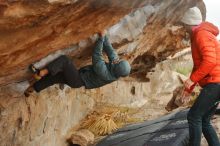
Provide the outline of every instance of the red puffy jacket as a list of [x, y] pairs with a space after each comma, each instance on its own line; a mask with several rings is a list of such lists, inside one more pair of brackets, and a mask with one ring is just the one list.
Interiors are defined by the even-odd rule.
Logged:
[[208, 83], [220, 83], [220, 44], [216, 37], [219, 33], [219, 31], [217, 27], [212, 24], [208, 22], [203, 22], [197, 27], [193, 30], [193, 32], [191, 40], [192, 56], [194, 64], [193, 70], [191, 74], [190, 78], [193, 82], [198, 83], [202, 86], [206, 85]]

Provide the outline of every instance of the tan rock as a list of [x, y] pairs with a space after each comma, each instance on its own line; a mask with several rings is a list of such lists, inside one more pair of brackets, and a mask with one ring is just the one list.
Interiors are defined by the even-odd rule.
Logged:
[[72, 134], [70, 139], [68, 139], [72, 142], [70, 143], [77, 145], [75, 144], [82, 146], [88, 146], [88, 145], [93, 143], [94, 141], [94, 137], [93, 133], [88, 130], [84, 129], [77, 131]]

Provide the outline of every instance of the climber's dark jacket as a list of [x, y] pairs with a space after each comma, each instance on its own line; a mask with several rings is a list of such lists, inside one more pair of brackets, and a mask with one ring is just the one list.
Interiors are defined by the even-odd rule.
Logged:
[[[73, 88], [78, 88], [84, 86], [85, 86], [86, 89], [90, 89], [97, 88], [112, 82], [116, 80], [120, 77], [124, 77], [130, 74], [130, 68], [131, 70], [129, 63], [126, 61], [116, 61], [118, 60], [118, 56], [109, 42], [106, 36], [98, 39], [97, 43], [92, 56], [92, 65], [86, 66], [78, 70], [77, 69], [70, 58], [64, 55], [61, 56], [56, 59], [50, 63], [45, 67], [49, 70], [49, 74], [44, 77], [35, 83], [34, 82], [33, 88], [34, 86], [35, 91], [39, 92], [44, 89], [55, 84], [59, 83], [66, 84]], [[106, 53], [108, 57], [110, 63], [106, 63], [103, 58], [102, 54], [103, 48]]]
[[[92, 65], [87, 66], [83, 67], [79, 70], [81, 78], [85, 84], [85, 88], [90, 89], [100, 87], [102, 86], [110, 83], [117, 80], [119, 77], [114, 73], [114, 69], [116, 65], [112, 63], [113, 61], [118, 59], [118, 55], [117, 54], [110, 43], [109, 42], [107, 37], [102, 37], [104, 38], [99, 38], [96, 43], [96, 46], [93, 53], [92, 58]], [[104, 61], [102, 53], [103, 50], [103, 48], [106, 53], [108, 57], [109, 61], [109, 63], [107, 63]]]

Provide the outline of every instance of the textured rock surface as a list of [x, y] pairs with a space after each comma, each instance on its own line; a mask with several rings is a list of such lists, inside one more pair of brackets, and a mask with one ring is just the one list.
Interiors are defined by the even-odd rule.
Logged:
[[[115, 0], [108, 0], [104, 1], [98, 0], [80, 0], [76, 2], [71, 0], [56, 0], [57, 2], [42, 0], [35, 0], [31, 1], [23, 0], [16, 0], [10, 1], [4, 0], [0, 2], [0, 64], [1, 68], [0, 77], [0, 84], [6, 84], [14, 82], [26, 80], [28, 76], [27, 69], [28, 64], [35, 62], [58, 50], [64, 49], [76, 44], [77, 48], [70, 53], [74, 58], [76, 62], [80, 65], [90, 62], [90, 57], [92, 49], [91, 44], [87, 46], [87, 42], [91, 42], [91, 38], [96, 32], [105, 28], [110, 28], [110, 33], [115, 46], [121, 54], [121, 57], [128, 58], [131, 63], [135, 64], [139, 62], [141, 58], [146, 58], [146, 56], [154, 56], [159, 60], [164, 57], [183, 48], [186, 44], [181, 41], [185, 35], [184, 31], [173, 28], [171, 24], [178, 22], [187, 8], [195, 5], [199, 5], [204, 13], [205, 11], [203, 0], [197, 0], [193, 1], [187, 0], [178, 0], [176, 1], [166, 0], [162, 2], [159, 0], [125, 0], [121, 1]], [[121, 20], [120, 24], [116, 24]], [[143, 9], [136, 9], [139, 7]]]
[[[188, 61], [191, 54], [180, 58], [170, 59], [156, 65], [154, 72], [150, 72], [147, 77], [152, 81], [150, 82], [141, 82], [119, 81], [96, 90], [72, 89], [66, 86], [63, 91], [58, 90], [58, 86], [53, 86], [44, 91], [29, 98], [25, 98], [22, 94], [23, 89], [27, 86], [26, 82], [17, 84], [13, 84], [6, 86], [0, 88], [0, 127], [2, 131], [0, 135], [0, 143], [4, 146], [11, 145], [15, 146], [19, 145], [26, 146], [65, 146], [67, 145], [66, 141], [72, 128], [80, 123], [81, 120], [90, 112], [94, 110], [95, 104], [104, 105], [124, 106], [132, 108], [140, 108], [139, 112], [132, 114], [131, 118], [140, 118], [140, 120], [148, 120], [156, 118], [167, 113], [164, 108], [172, 96], [172, 92], [178, 85], [177, 72], [179, 67], [183, 68], [187, 68], [192, 65]], [[219, 127], [218, 118], [215, 122], [215, 126]], [[203, 146], [207, 146], [205, 140]]]
[[[67, 134], [73, 126], [80, 124], [80, 122], [91, 110], [92, 112], [95, 103], [102, 104], [108, 104], [118, 106], [124, 106], [136, 108], [141, 107], [140, 111], [136, 113], [131, 117], [147, 120], [154, 119], [166, 113], [164, 108], [172, 95], [172, 92], [178, 84], [175, 71], [178, 71], [178, 67], [185, 68], [189, 67], [191, 63], [188, 62], [190, 55], [183, 57], [165, 61], [156, 65], [155, 71], [148, 74], [148, 78], [152, 81], [147, 83], [130, 82], [120, 81], [96, 90], [90, 90], [90, 91], [82, 89], [75, 90], [65, 87], [64, 91], [57, 90], [58, 86], [54, 86], [32, 97], [25, 99], [22, 95], [22, 90], [27, 84], [25, 83], [13, 84], [6, 86], [0, 88], [0, 126], [2, 130], [2, 134], [0, 134], [0, 143], [4, 146], [10, 145], [39, 146], [56, 146], [60, 145], [64, 146], [67, 145], [66, 140], [68, 138]], [[219, 118], [214, 120], [215, 127], [219, 128]], [[207, 142], [203, 139], [203, 146], [207, 146]]]
[[[53, 86], [43, 91], [39, 94], [26, 98], [22, 95], [24, 89], [27, 85], [27, 82], [9, 85], [0, 88], [0, 127], [2, 131], [0, 135], [0, 144], [4, 146], [11, 145], [34, 146], [65, 146], [67, 137], [70, 130], [73, 127], [79, 124], [82, 119], [90, 112], [94, 109], [95, 104], [104, 105], [124, 106], [132, 108], [137, 108], [144, 107], [133, 117], [141, 117], [142, 120], [151, 119], [159, 116], [165, 113], [164, 107], [171, 97], [172, 96], [172, 92], [178, 84], [177, 73], [173, 72], [173, 66], [169, 65], [173, 62], [168, 60], [166, 63], [161, 63], [156, 66], [154, 73], [150, 73], [148, 76], [152, 82], [143, 82], [141, 83], [137, 82], [119, 81], [96, 90], [72, 89], [66, 86], [63, 91], [58, 90], [58, 86]], [[188, 57], [183, 60], [188, 60]]]
[[[56, 85], [40, 93], [29, 98], [25, 98], [20, 91], [19, 87], [23, 85], [17, 84], [1, 87], [0, 104], [0, 125], [2, 133], [0, 136], [0, 142], [2, 146], [11, 145], [34, 146], [56, 146], [60, 145], [64, 146], [66, 141], [66, 135], [71, 128], [79, 123], [81, 119], [85, 117], [92, 110], [95, 103], [102, 102], [108, 102], [112, 104], [118, 105], [123, 104], [127, 105], [131, 104], [135, 107], [143, 105], [143, 95], [139, 97], [131, 93], [130, 90], [133, 86], [137, 86], [137, 90], [141, 85], [143, 88], [143, 85], [135, 83], [130, 83], [126, 84], [127, 90], [121, 91], [124, 87], [125, 83], [117, 82], [112, 85], [106, 86], [98, 90], [93, 90], [87, 91], [83, 89], [79, 89], [75, 90], [68, 87], [65, 88], [64, 91], [60, 91]], [[120, 98], [115, 92], [120, 92], [125, 94], [120, 94]], [[111, 88], [114, 92], [109, 93], [109, 88]], [[139, 95], [144, 93], [140, 92]]]

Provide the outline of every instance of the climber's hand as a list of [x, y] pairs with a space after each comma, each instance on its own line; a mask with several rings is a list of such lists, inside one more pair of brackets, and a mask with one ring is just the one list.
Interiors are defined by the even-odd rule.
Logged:
[[191, 89], [194, 84], [194, 83], [190, 78], [188, 79], [184, 82], [184, 84], [185, 88], [189, 90], [191, 90]]
[[112, 60], [112, 64], [117, 64], [121, 61], [118, 57], [118, 59], [115, 59], [113, 62]]
[[181, 94], [181, 101], [184, 105], [185, 104], [189, 102], [191, 98], [191, 94], [186, 90], [183, 90]]
[[108, 31], [105, 30], [101, 31], [98, 33], [99, 37], [103, 37], [108, 33], [106, 32]]

